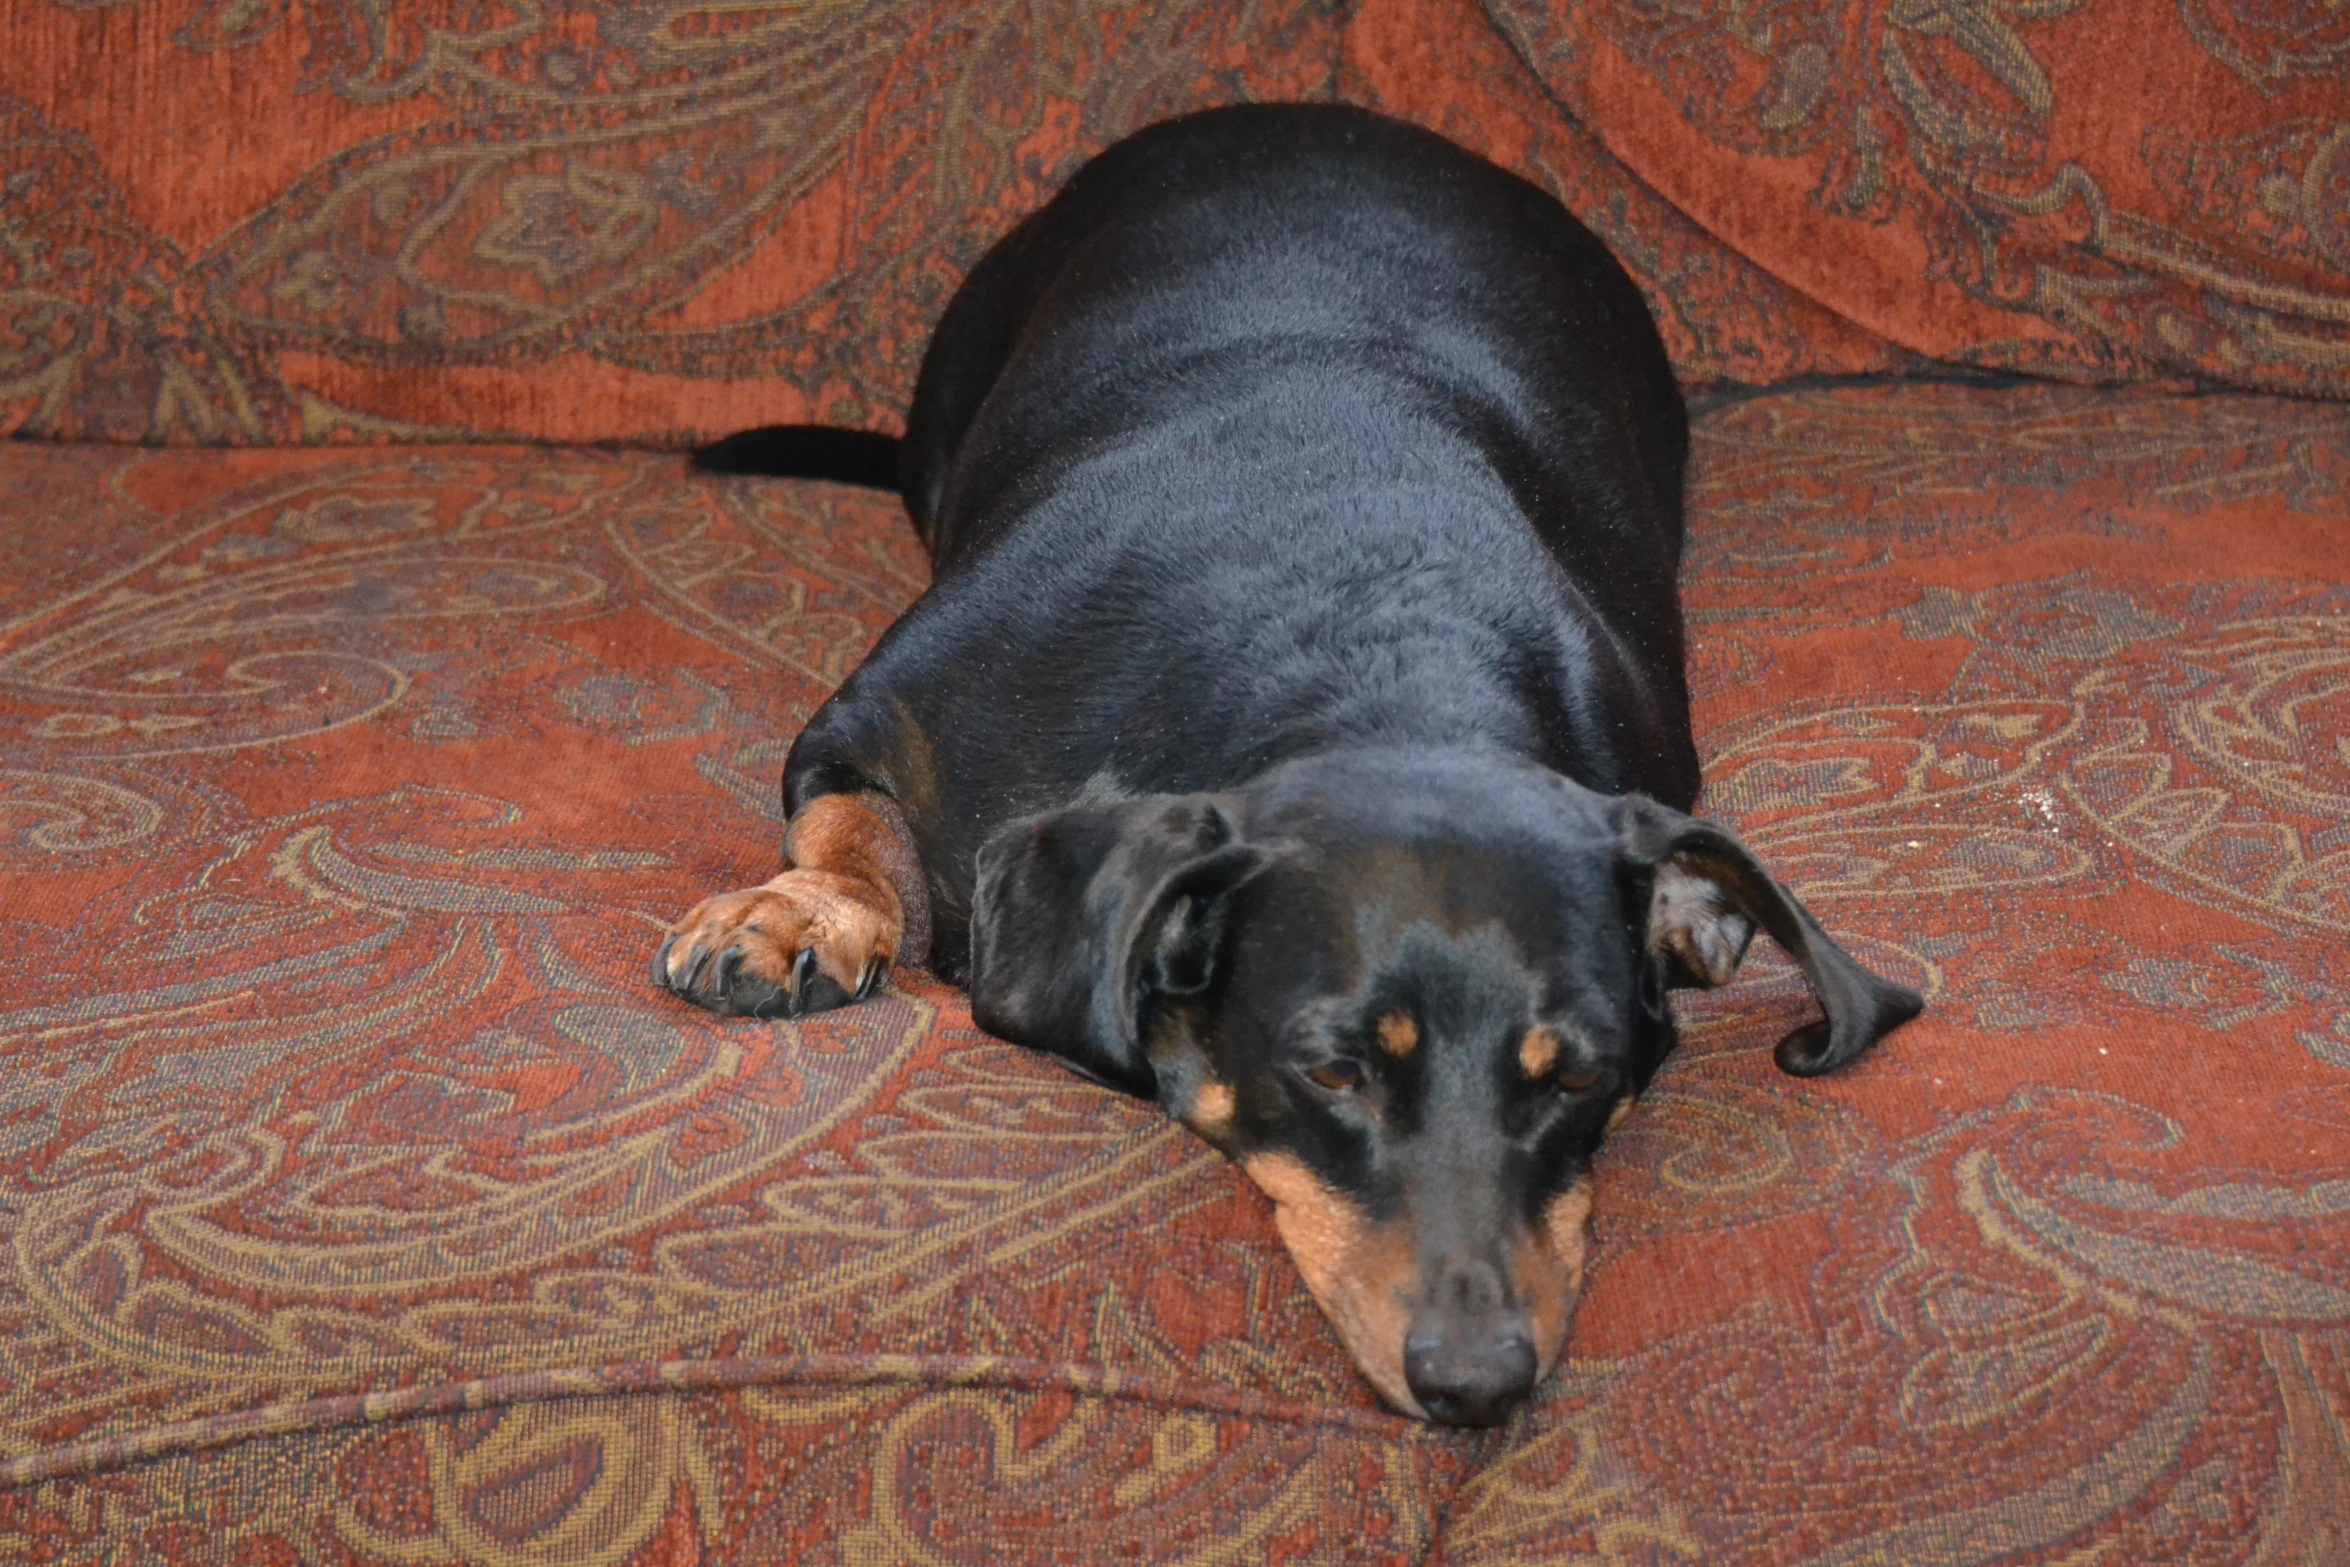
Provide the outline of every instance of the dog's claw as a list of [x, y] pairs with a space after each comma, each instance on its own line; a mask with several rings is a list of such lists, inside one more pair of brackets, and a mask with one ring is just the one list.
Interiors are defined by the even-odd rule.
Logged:
[[805, 1011], [814, 981], [819, 971], [819, 962], [816, 951], [811, 947], [800, 951], [794, 961], [790, 977], [791, 1013], [796, 1016]]
[[789, 870], [769, 885], [707, 898], [667, 930], [653, 959], [653, 980], [685, 1001], [722, 1016], [796, 1020], [865, 999], [881, 986], [891, 971], [897, 927], [842, 877]]

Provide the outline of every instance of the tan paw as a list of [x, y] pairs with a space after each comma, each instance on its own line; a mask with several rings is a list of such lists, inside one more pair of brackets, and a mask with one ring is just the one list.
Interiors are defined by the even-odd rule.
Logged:
[[865, 999], [880, 985], [894, 962], [903, 922], [894, 893], [863, 881], [822, 871], [789, 870], [762, 887], [717, 895], [702, 902], [674, 925], [652, 961], [654, 982], [695, 1004], [724, 1015], [795, 1017]]

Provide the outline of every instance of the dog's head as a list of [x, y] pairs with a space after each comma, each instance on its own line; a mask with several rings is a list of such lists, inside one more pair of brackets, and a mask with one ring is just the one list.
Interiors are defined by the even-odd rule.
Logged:
[[1674, 1042], [1666, 987], [1728, 980], [1758, 926], [1802, 965], [1826, 1016], [1779, 1043], [1778, 1065], [1807, 1076], [1846, 1062], [1921, 1008], [1918, 997], [1857, 965], [1727, 831], [1642, 798], [1601, 796], [1539, 769], [1499, 758], [1359, 752], [1292, 764], [1237, 795], [1157, 795], [1066, 810], [1006, 829], [982, 850], [973, 918], [973, 1013], [989, 1032], [1051, 1052], [1106, 1083], [1153, 1098], [1236, 1161], [1276, 1203], [1276, 1223], [1310, 1289], [1373, 1385], [1398, 1408], [1448, 1424], [1492, 1425], [1525, 1396], [1557, 1358], [1582, 1281], [1591, 1155]]

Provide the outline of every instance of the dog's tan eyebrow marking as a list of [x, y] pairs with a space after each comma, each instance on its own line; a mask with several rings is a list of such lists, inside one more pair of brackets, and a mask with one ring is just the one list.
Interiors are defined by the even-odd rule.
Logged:
[[1419, 1043], [1419, 1030], [1413, 1019], [1403, 1012], [1391, 1012], [1381, 1016], [1376, 1022], [1375, 1031], [1380, 1048], [1390, 1056], [1399, 1060], [1409, 1056]]
[[1546, 1075], [1556, 1063], [1562, 1050], [1562, 1039], [1557, 1030], [1547, 1026], [1538, 1026], [1526, 1032], [1520, 1043], [1518, 1055], [1520, 1065], [1526, 1077], [1535, 1078]]

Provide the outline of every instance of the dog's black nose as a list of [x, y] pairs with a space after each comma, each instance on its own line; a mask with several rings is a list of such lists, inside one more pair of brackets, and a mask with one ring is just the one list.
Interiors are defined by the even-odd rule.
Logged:
[[1404, 1345], [1404, 1374], [1414, 1397], [1431, 1420], [1444, 1425], [1486, 1427], [1499, 1424], [1533, 1388], [1538, 1368], [1536, 1351], [1522, 1311], [1506, 1303], [1497, 1273], [1480, 1263], [1454, 1271], [1437, 1289], [1434, 1300], [1416, 1314]]
[[1532, 1389], [1537, 1371], [1537, 1358], [1530, 1334], [1520, 1329], [1468, 1340], [1426, 1335], [1416, 1328], [1405, 1344], [1405, 1376], [1415, 1399], [1433, 1422], [1452, 1426], [1487, 1427], [1499, 1424]]

